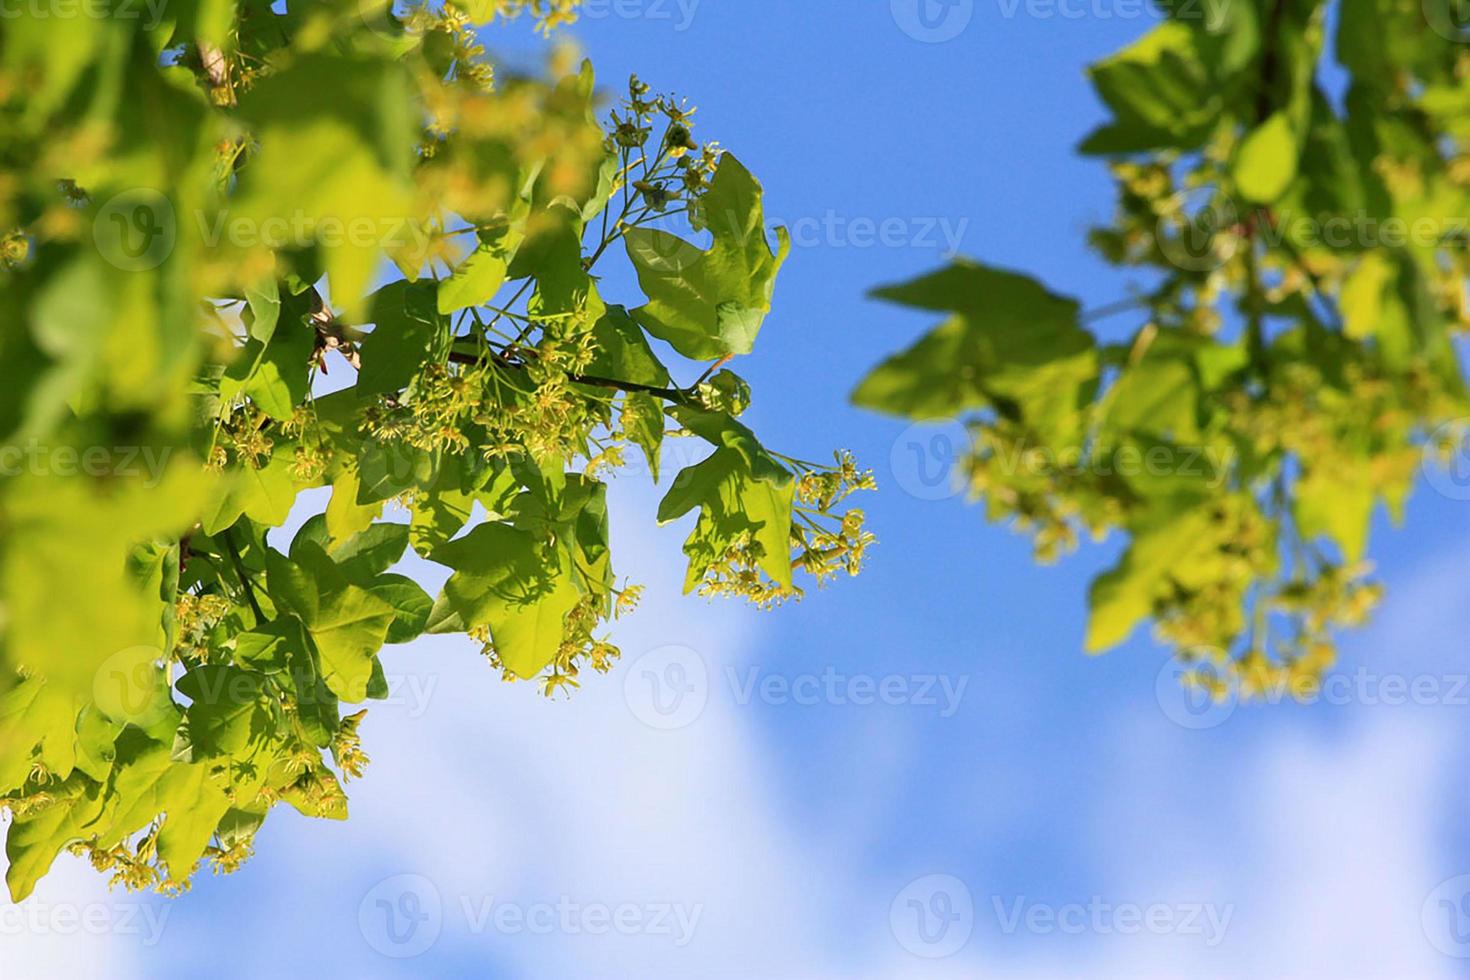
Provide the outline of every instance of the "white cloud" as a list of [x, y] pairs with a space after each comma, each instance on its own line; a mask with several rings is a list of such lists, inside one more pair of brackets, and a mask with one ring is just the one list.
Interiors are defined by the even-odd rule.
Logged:
[[[1310, 712], [1295, 711], [1265, 731], [1244, 725], [1230, 733], [1229, 750], [1159, 719], [1122, 715], [1097, 737], [1117, 746], [1115, 769], [1093, 797], [1087, 871], [1115, 901], [1230, 904], [1234, 911], [1224, 941], [1211, 950], [1193, 936], [1035, 936], [997, 948], [981, 929], [958, 956], [934, 963], [905, 954], [887, 930], [895, 869], [866, 870], [893, 823], [870, 813], [909, 813], [921, 838], [923, 808], [884, 795], [910, 754], [936, 749], [885, 715], [843, 714], [855, 738], [830, 764], [861, 769], [827, 819], [799, 824], [778, 792], [781, 758], [755, 712], [718, 691], [693, 725], [667, 733], [643, 725], [623, 701], [623, 674], [591, 678], [571, 703], [547, 703], [528, 687], [501, 685], [465, 641], [430, 639], [387, 655], [388, 672], [415, 672], [433, 697], [421, 717], [402, 704], [374, 708], [364, 729], [374, 764], [352, 791], [353, 819], [339, 826], [280, 815], [269, 823], [257, 857], [238, 879], [202, 880], [191, 899], [220, 914], [175, 915], [162, 947], [146, 951], [118, 936], [88, 943], [33, 935], [4, 941], [6, 978], [76, 973], [151, 974], [155, 956], [203, 955], [230, 940], [234, 968], [249, 974], [289, 949], [302, 973], [351, 963], [353, 973], [394, 975], [407, 965], [375, 956], [357, 932], [357, 903], [379, 877], [404, 872], [426, 875], [445, 899], [444, 931], [431, 955], [512, 975], [599, 977], [655, 976], [914, 977], [1434, 977], [1454, 972], [1421, 934], [1418, 911], [1429, 888], [1460, 869], [1440, 867], [1434, 807], [1459, 760], [1446, 713], [1378, 709], [1338, 712], [1329, 726]], [[760, 617], [741, 608], [678, 597], [677, 532], [652, 531], [647, 497], [637, 494], [614, 509], [621, 570], [649, 584], [646, 607], [618, 629], [628, 659], [669, 643], [698, 649], [711, 670], [780, 656], [764, 646]], [[698, 916], [692, 941], [679, 947], [672, 936], [473, 933], [460, 897], [476, 915], [482, 902], [673, 905]], [[1421, 652], [1465, 614], [1464, 589], [1445, 588], [1447, 569], [1435, 567], [1401, 587], [1371, 646]], [[65, 858], [41, 893], [77, 901], [107, 894], [89, 870]], [[956, 856], [985, 850], [987, 832], [977, 818], [976, 839], [939, 842]], [[971, 881], [978, 917], [993, 917], [985, 881]], [[239, 931], [270, 937], [268, 942], [237, 944]], [[1024, 810], [1009, 807], [1002, 823], [1028, 819]]]

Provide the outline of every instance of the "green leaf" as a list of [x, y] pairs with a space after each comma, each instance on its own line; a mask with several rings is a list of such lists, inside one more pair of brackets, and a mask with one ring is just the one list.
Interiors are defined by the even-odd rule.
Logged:
[[463, 538], [448, 543], [435, 551], [434, 560], [456, 570], [444, 587], [443, 601], [466, 628], [489, 626], [495, 648], [506, 668], [522, 678], [532, 678], [551, 662], [562, 640], [564, 618], [581, 597], [572, 577], [569, 556], [559, 547], [549, 555], [533, 534], [502, 524], [482, 523]]
[[1286, 112], [1277, 112], [1246, 136], [1239, 147], [1231, 169], [1238, 191], [1247, 200], [1263, 204], [1273, 203], [1284, 194], [1296, 177], [1299, 157], [1298, 140]]
[[704, 439], [716, 448], [730, 448], [740, 455], [753, 478], [783, 487], [792, 481], [792, 472], [763, 446], [752, 431], [727, 413], [705, 411], [680, 404], [669, 410], [669, 414], [687, 430]]
[[394, 615], [385, 639], [386, 644], [403, 644], [413, 641], [425, 631], [434, 603], [425, 591], [413, 580], [401, 575], [387, 574], [378, 577], [367, 589], [371, 594], [385, 602], [392, 608]]
[[278, 282], [273, 275], [264, 279], [261, 284], [245, 289], [245, 296], [249, 312], [249, 336], [262, 344], [269, 344], [275, 332], [282, 308]]
[[1112, 111], [1115, 119], [1086, 138], [1080, 149], [1083, 154], [1115, 154], [1157, 149], [1193, 149], [1205, 140], [1220, 109], [1219, 89], [1213, 84], [1209, 70], [1200, 57], [1193, 30], [1181, 22], [1165, 22], [1152, 30], [1132, 45], [1089, 67], [1088, 73], [1100, 98]]
[[349, 703], [363, 700], [373, 671], [373, 663], [396, 616], [393, 608], [387, 601], [348, 581], [332, 560], [313, 543], [303, 543], [298, 562], [271, 551], [267, 555], [268, 583], [272, 596], [301, 619], [309, 632], [321, 660], [323, 681], [333, 693]]
[[383, 287], [372, 298], [370, 315], [376, 328], [361, 343], [361, 369], [356, 386], [361, 394], [396, 393], [404, 388], [448, 338], [448, 326], [436, 307], [434, 282], [430, 281], [412, 283], [401, 280]]
[[1054, 295], [1028, 277], [961, 260], [950, 267], [907, 284], [878, 289], [873, 296], [913, 308], [950, 312], [954, 315], [917, 344], [876, 368], [852, 394], [858, 406], [916, 419], [949, 419], [969, 410], [988, 407], [1022, 419], [1039, 431], [1064, 437], [1077, 427], [1080, 408], [1095, 387], [1099, 365], [1094, 340], [1079, 324], [1077, 303]]
[[106, 485], [87, 479], [25, 474], [0, 482], [0, 591], [6, 606], [5, 653], [10, 664], [25, 666], [56, 685], [58, 692], [90, 697], [99, 665], [120, 650], [162, 643], [164, 600], [128, 573], [128, 563], [139, 541], [176, 536], [196, 520], [215, 481], [196, 464], [180, 458], [152, 480], [118, 480]]
[[232, 468], [226, 475], [228, 490], [212, 500], [212, 509], [204, 515], [203, 528], [206, 534], [213, 535], [234, 525], [242, 515], [266, 526], [277, 527], [285, 523], [297, 498], [296, 482], [292, 470], [294, 461], [289, 451], [277, 451], [263, 468], [257, 469], [247, 464]]
[[1090, 596], [1091, 611], [1085, 645], [1089, 652], [1101, 652], [1124, 641], [1138, 623], [1152, 615], [1154, 601], [1168, 585], [1175, 570], [1182, 570], [1217, 546], [1217, 537], [1207, 509], [1193, 509], [1138, 530], [1118, 566], [1093, 581]]
[[1361, 459], [1338, 467], [1317, 466], [1302, 474], [1295, 487], [1294, 512], [1301, 534], [1309, 539], [1324, 535], [1337, 544], [1345, 561], [1355, 564], [1365, 556], [1376, 495], [1368, 461]]
[[343, 540], [365, 529], [381, 515], [384, 504], [382, 499], [363, 504], [358, 502], [361, 489], [355, 462], [350, 465], [342, 466], [334, 476], [332, 482], [332, 493], [324, 514], [326, 536], [329, 541]]
[[340, 572], [355, 584], [366, 585], [398, 562], [408, 547], [410, 529], [408, 525], [388, 522], [373, 524], [344, 540], [331, 544], [325, 533], [325, 519], [319, 514], [303, 525], [292, 545], [291, 554], [294, 560], [298, 555], [297, 544], [313, 546], [328, 553]]
[[207, 765], [173, 765], [159, 783], [159, 796], [163, 811], [168, 814], [157, 840], [158, 855], [173, 878], [181, 880], [189, 875], [203, 854], [216, 828], [230, 807], [230, 802], [223, 789], [212, 780]]
[[431, 486], [436, 478], [437, 454], [420, 449], [404, 442], [369, 439], [362, 444], [357, 460], [358, 489], [357, 504], [362, 505], [380, 503], [413, 488]]
[[494, 518], [498, 516], [509, 500], [520, 489], [509, 468], [500, 468], [484, 475], [485, 484], [476, 487], [477, 477], [466, 471], [465, 461], [460, 457], [449, 456], [444, 459], [433, 487], [429, 492], [415, 498], [410, 532], [410, 542], [417, 553], [425, 557], [460, 533], [470, 520], [476, 501], [481, 502]]
[[1191, 363], [1181, 357], [1155, 356], [1126, 367], [1106, 394], [1105, 424], [1109, 433], [1125, 434], [1146, 433], [1183, 442], [1198, 438], [1199, 385]]
[[662, 402], [650, 394], [635, 392], [624, 396], [621, 418], [621, 424], [628, 439], [640, 447], [647, 462], [653, 482], [658, 483], [661, 448], [665, 433], [664, 412]]
[[274, 682], [282, 685], [295, 700], [298, 717], [309, 738], [318, 746], [328, 746], [339, 725], [339, 700], [326, 686], [316, 651], [303, 624], [293, 615], [284, 615], [278, 619], [257, 628], [254, 632], [240, 635], [236, 647], [236, 661], [258, 672], [271, 674]]
[[696, 588], [712, 565], [716, 564], [742, 537], [746, 537], [762, 552], [757, 566], [778, 584], [789, 588], [792, 584], [790, 536], [795, 487], [789, 476], [784, 484], [754, 477], [748, 460], [733, 448], [722, 448], [703, 461], [681, 472], [660, 504], [657, 517], [660, 524], [672, 523], [696, 507], [701, 509], [699, 520], [684, 549], [690, 563], [685, 585], [686, 593]]
[[513, 279], [534, 278], [536, 286], [527, 304], [527, 314], [537, 320], [561, 320], [570, 318], [589, 326], [602, 316], [606, 309], [598, 294], [594, 279], [583, 262], [582, 243], [583, 226], [579, 213], [559, 204], [540, 214], [515, 256], [508, 274]]
[[685, 357], [702, 360], [750, 353], [763, 320], [770, 310], [775, 279], [791, 247], [785, 228], [776, 229], [777, 247], [773, 252], [767, 240], [761, 186], [731, 153], [723, 156], [708, 191], [699, 206], [700, 224], [709, 231], [714, 241], [707, 252], [674, 235], [654, 229], [632, 228], [625, 235], [625, 245], [649, 302], [631, 314], [652, 335], [667, 342]]
[[262, 737], [272, 722], [262, 703], [265, 692], [264, 675], [230, 666], [204, 665], [187, 672], [176, 682], [179, 692], [192, 700], [186, 711], [190, 741], [193, 748], [192, 761], [200, 761], [239, 753], [251, 740]]
[[232, 215], [252, 221], [263, 230], [282, 220], [288, 228], [302, 228], [310, 241], [285, 243], [305, 245], [320, 239], [334, 305], [355, 317], [384, 248], [406, 232], [406, 219], [413, 215], [410, 179], [414, 126], [409, 73], [403, 65], [387, 57], [344, 56], [320, 51], [301, 55], [283, 68], [256, 81], [240, 100], [239, 115], [251, 128], [260, 148], [243, 171]]
[[78, 772], [52, 793], [57, 801], [33, 815], [16, 818], [7, 833], [6, 852], [9, 863], [6, 878], [12, 901], [20, 902], [29, 897], [38, 881], [48, 870], [63, 847], [86, 836], [86, 828], [103, 814], [109, 801], [101, 786]]
[[108, 779], [108, 792], [119, 801], [118, 806], [88, 830], [97, 835], [99, 848], [109, 849], [149, 823], [162, 811], [164, 804], [159, 785], [173, 766], [170, 746], [148, 738], [139, 729], [125, 729], [117, 741], [114, 765]]
[[592, 376], [654, 387], [663, 387], [670, 384], [670, 374], [654, 353], [643, 331], [623, 306], [608, 306], [606, 314], [594, 325], [593, 334], [596, 345], [594, 357], [584, 374]]
[[509, 266], [525, 235], [517, 228], [508, 226], [498, 234], [479, 241], [477, 248], [461, 261], [449, 278], [439, 282], [437, 289], [437, 308], [440, 313], [449, 314], [463, 309], [483, 306], [491, 300], [506, 281]]
[[273, 324], [268, 339], [264, 342], [254, 336], [254, 327], [251, 339], [220, 381], [220, 396], [227, 401], [241, 394], [248, 395], [263, 412], [279, 421], [289, 420], [309, 392], [309, 368], [315, 349], [314, 332], [302, 319], [309, 309], [300, 298], [290, 297], [278, 312], [279, 323]]
[[115, 756], [115, 743], [124, 726], [121, 722], [113, 721], [94, 706], [87, 706], [76, 720], [75, 769], [100, 782], [105, 781], [110, 773]]
[[[43, 678], [33, 677], [22, 681], [0, 696], [0, 795], [18, 788], [30, 771], [34, 751], [43, 759], [62, 760], [69, 752], [78, 711], [78, 702], [55, 686], [48, 686]], [[63, 778], [70, 772], [49, 765]]]

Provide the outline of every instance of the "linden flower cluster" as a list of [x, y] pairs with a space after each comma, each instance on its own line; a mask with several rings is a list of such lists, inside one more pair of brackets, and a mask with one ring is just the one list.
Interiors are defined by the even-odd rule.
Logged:
[[364, 709], [342, 719], [330, 745], [332, 756], [345, 779], [360, 778], [370, 760], [362, 748], [359, 727], [368, 712]]
[[1081, 529], [1089, 531], [1094, 539], [1100, 539], [1123, 519], [1124, 509], [1119, 501], [1107, 493], [1109, 478], [1103, 474], [1109, 468], [1092, 465], [1089, 459], [1079, 457], [1073, 465], [1067, 465], [1060, 454], [1031, 452], [1042, 443], [1022, 424], [999, 418], [973, 421], [968, 427], [972, 448], [963, 463], [970, 497], [986, 501], [989, 521], [1013, 521], [1015, 529], [1032, 535], [1035, 559], [1046, 564], [1077, 548]]
[[[159, 834], [167, 820], [167, 816], [161, 816], [136, 836], [108, 848], [99, 847], [95, 839], [72, 842], [67, 848], [69, 853], [88, 859], [94, 870], [110, 874], [109, 887], [123, 886], [127, 891], [140, 891], [153, 888], [167, 897], [176, 897], [190, 890], [189, 878], [194, 868], [182, 869], [183, 875], [174, 874], [160, 859], [157, 848]], [[254, 852], [249, 836], [225, 846], [216, 838], [203, 852], [216, 874], [229, 874], [239, 869]]]
[[324, 818], [346, 813], [347, 797], [335, 775], [323, 764], [315, 749], [302, 746], [302, 773], [281, 793], [298, 809]]
[[[585, 333], [564, 342], [544, 337], [539, 346], [520, 346], [521, 361], [486, 359], [471, 366], [438, 364], [428, 365], [403, 396], [381, 396], [376, 404], [364, 409], [361, 431], [386, 443], [399, 443], [428, 452], [442, 451], [457, 455], [474, 448], [488, 460], [526, 454], [536, 459], [569, 458], [582, 450], [590, 431], [608, 422], [607, 404], [573, 387], [571, 378], [589, 363], [595, 351], [593, 337]], [[483, 434], [483, 441], [471, 444], [475, 425]]]
[[565, 617], [563, 639], [551, 664], [541, 678], [542, 693], [550, 699], [559, 691], [571, 692], [580, 687], [578, 679], [582, 666], [589, 666], [598, 673], [606, 675], [621, 656], [620, 649], [608, 641], [594, 638], [592, 632], [601, 623], [606, 597], [587, 594]]
[[590, 333], [583, 333], [564, 340], [544, 337], [537, 347], [525, 350], [522, 371], [497, 370], [494, 375], [495, 396], [474, 419], [488, 432], [492, 446], [518, 443], [535, 459], [569, 458], [581, 452], [591, 431], [606, 426], [610, 419], [609, 402], [575, 389], [570, 379], [585, 370], [596, 353], [595, 341]]
[[575, 22], [577, 18], [577, 9], [583, 0], [495, 0], [495, 11], [498, 16], [510, 18], [517, 17], [529, 11], [535, 21], [538, 30], [548, 34], [558, 28]]
[[447, 5], [438, 10], [422, 7], [415, 7], [404, 22], [405, 32], [422, 37], [432, 65], [455, 84], [474, 91], [488, 92], [494, 88], [495, 77], [493, 67], [486, 59], [486, 52], [470, 19], [460, 9]]
[[828, 468], [807, 468], [805, 464], [797, 464], [801, 472], [797, 485], [798, 506], [793, 511], [792, 543], [796, 553], [792, 566], [805, 571], [823, 585], [844, 571], [850, 576], [859, 575], [868, 548], [876, 542], [876, 537], [864, 529], [866, 516], [864, 510], [852, 508], [840, 514], [835, 513], [835, 507], [857, 491], [876, 491], [877, 485], [871, 470], [858, 470], [855, 458], [850, 452], [842, 450], [834, 453], [835, 466]]
[[[854, 492], [877, 489], [871, 471], [860, 471], [853, 456], [844, 450], [834, 454], [835, 465], [828, 467], [787, 459], [797, 470], [796, 500], [790, 538], [791, 568], [811, 574], [821, 586], [840, 574], [858, 575], [868, 549], [877, 539], [864, 529], [865, 513], [855, 507], [839, 514], [835, 508]], [[800, 599], [804, 590], [771, 581], [760, 569], [767, 552], [750, 530], [737, 535], [728, 549], [706, 568], [698, 589], [700, 595], [742, 598], [762, 609], [771, 609], [788, 599]]]
[[[1251, 696], [1278, 689], [1310, 694], [1335, 659], [1334, 630], [1364, 623], [1383, 594], [1367, 565], [1330, 553], [1298, 525], [1299, 497], [1313, 486], [1352, 485], [1375, 500], [1402, 501], [1423, 463], [1425, 435], [1465, 412], [1454, 372], [1427, 354], [1395, 349], [1393, 337], [1367, 337], [1347, 323], [1355, 309], [1348, 288], [1365, 263], [1387, 261], [1376, 240], [1365, 236], [1342, 248], [1297, 232], [1289, 211], [1256, 206], [1236, 199], [1231, 169], [1234, 135], [1223, 130], [1197, 157], [1168, 152], [1111, 165], [1119, 195], [1115, 221], [1091, 233], [1092, 244], [1115, 265], [1148, 267], [1165, 275], [1159, 285], [1137, 302], [1150, 315], [1151, 330], [1214, 339], [1230, 324], [1238, 325], [1243, 364], [1201, 395], [1200, 414], [1225, 423], [1214, 438], [1234, 455], [1213, 500], [1225, 542], [1205, 575], [1192, 568], [1191, 582], [1154, 601], [1158, 635], [1182, 650], [1212, 650], [1201, 686]], [[1036, 528], [1038, 553], [1049, 555], [1074, 543], [1073, 523], [1097, 528], [1118, 524], [1129, 496], [1126, 490], [1045, 473], [1042, 480], [996, 471], [998, 449], [1014, 449], [1016, 440], [993, 428], [980, 437], [971, 482], [997, 512]], [[1448, 235], [1437, 244], [1438, 263], [1419, 263], [1417, 276], [1455, 331], [1470, 322], [1463, 282], [1470, 263], [1462, 242]], [[1384, 156], [1373, 167], [1393, 195], [1413, 199], [1428, 193], [1423, 160]], [[1470, 167], [1462, 156], [1448, 162], [1451, 180], [1470, 183]], [[1099, 500], [1115, 505], [1112, 513], [1096, 510]]]
[[433, 363], [423, 369], [405, 396], [380, 396], [377, 404], [364, 408], [360, 430], [384, 442], [399, 443], [427, 452], [444, 451], [457, 454], [468, 448], [469, 440], [464, 431], [465, 422], [479, 410], [483, 397], [484, 368], [465, 370], [445, 364]]
[[[615, 110], [611, 114], [612, 127], [607, 142], [608, 150], [619, 152], [623, 161], [623, 180], [630, 183], [651, 212], [663, 213], [683, 198], [694, 204], [707, 190], [722, 153], [718, 143], [699, 144], [692, 135], [694, 109], [668, 95], [650, 96], [650, 88], [635, 75], [630, 80], [628, 98], [624, 101], [622, 114]], [[648, 144], [661, 116], [664, 130], [650, 161]], [[691, 225], [697, 230], [702, 229], [697, 208], [688, 209]]]
[[274, 442], [267, 433], [271, 424], [269, 416], [251, 404], [235, 404], [215, 428], [215, 442], [209, 451], [207, 462], [209, 468], [216, 471], [223, 469], [230, 461], [231, 450], [237, 460], [253, 469], [265, 468], [273, 455]]
[[736, 537], [727, 550], [707, 567], [698, 588], [700, 596], [742, 598], [761, 609], [771, 609], [792, 598], [798, 598], [802, 595], [800, 588], [784, 586], [765, 577], [759, 566], [766, 554], [764, 546], [747, 531]]
[[1319, 693], [1324, 675], [1336, 662], [1337, 648], [1333, 629], [1359, 627], [1368, 620], [1383, 594], [1381, 586], [1363, 581], [1370, 569], [1366, 564], [1351, 567], [1331, 566], [1323, 569], [1313, 580], [1297, 580], [1275, 594], [1267, 607], [1287, 613], [1289, 636], [1268, 646], [1265, 636], [1255, 636], [1246, 652], [1236, 657], [1220, 648], [1196, 647], [1184, 659], [1194, 665], [1184, 676], [1184, 683], [1221, 703], [1234, 695], [1244, 700], [1263, 699], [1278, 701], [1287, 696], [1305, 702]]
[[[583, 597], [565, 617], [561, 642], [552, 661], [539, 677], [540, 691], [546, 698], [553, 698], [559, 692], [570, 694], [581, 687], [579, 678], [583, 669], [588, 667], [600, 674], [607, 674], [621, 657], [621, 650], [606, 639], [595, 637], [592, 633], [604, 619], [604, 610], [610, 598], [605, 595], [590, 594]], [[487, 626], [469, 631], [470, 637], [482, 643], [482, 654], [494, 669], [500, 670], [503, 681], [514, 682], [520, 679], [501, 662]], [[635, 609], [643, 590], [643, 586], [629, 585], [620, 590], [613, 590], [614, 614], [620, 616]]]
[[17, 268], [27, 261], [30, 253], [30, 243], [28, 238], [18, 230], [0, 237], [0, 267], [8, 270]]
[[198, 594], [180, 592], [175, 603], [176, 632], [173, 656], [185, 663], [209, 663], [213, 654], [217, 628], [233, 608], [233, 603], [225, 596], [214, 594]]
[[[73, 842], [68, 849], [73, 855], [86, 857], [96, 871], [111, 874], [109, 887], [121, 885], [129, 891], [141, 891], [152, 887], [167, 875], [159, 861], [156, 846], [157, 836], [162, 824], [161, 820], [155, 822], [132, 842], [124, 841], [110, 848], [100, 848], [92, 841]], [[174, 883], [170, 890], [173, 895], [188, 889], [187, 884]]]
[[1155, 598], [1153, 611], [1158, 637], [1183, 649], [1207, 647], [1229, 648], [1245, 628], [1247, 599], [1253, 582], [1272, 576], [1277, 568], [1277, 525], [1259, 511], [1255, 501], [1247, 494], [1233, 494], [1215, 502], [1210, 517], [1213, 525], [1209, 536], [1215, 544], [1213, 550], [1189, 569], [1193, 580], [1187, 585], [1174, 578], [1169, 592]]

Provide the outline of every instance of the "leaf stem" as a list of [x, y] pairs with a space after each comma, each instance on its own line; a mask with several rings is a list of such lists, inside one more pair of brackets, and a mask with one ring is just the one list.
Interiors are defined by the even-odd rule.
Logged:
[[246, 595], [249, 605], [256, 617], [257, 624], [262, 624], [266, 622], [266, 618], [259, 604], [250, 578], [246, 570], [234, 537], [234, 532], [232, 527], [223, 533], [222, 538], [234, 569]]

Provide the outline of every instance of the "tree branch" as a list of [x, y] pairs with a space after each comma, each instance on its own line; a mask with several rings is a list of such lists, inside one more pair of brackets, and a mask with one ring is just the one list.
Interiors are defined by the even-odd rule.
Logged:
[[267, 620], [258, 602], [249, 576], [246, 570], [234, 538], [233, 529], [227, 529], [221, 535], [233, 567], [244, 589], [249, 605], [256, 617], [258, 624], [264, 624]]
[[[703, 409], [704, 405], [688, 391], [676, 388], [666, 388], [595, 376], [575, 374], [568, 374], [567, 378], [574, 383], [632, 393], [644, 393], [653, 395], [677, 404]], [[477, 365], [483, 360], [480, 356], [464, 352], [454, 351], [449, 354], [449, 362], [468, 365]], [[521, 369], [525, 366], [517, 362], [501, 361], [496, 362], [501, 366], [513, 369]]]

